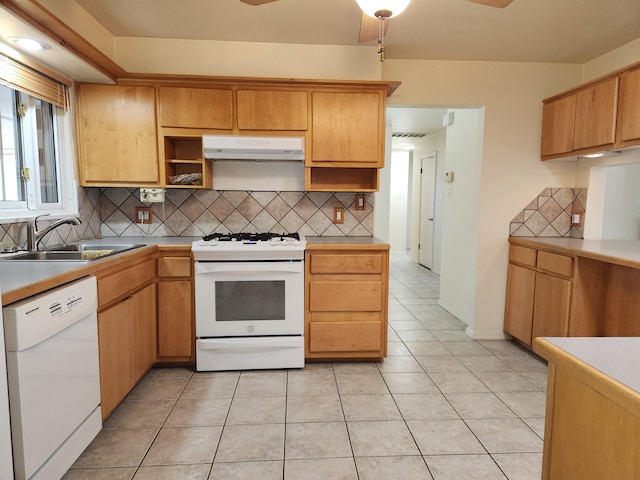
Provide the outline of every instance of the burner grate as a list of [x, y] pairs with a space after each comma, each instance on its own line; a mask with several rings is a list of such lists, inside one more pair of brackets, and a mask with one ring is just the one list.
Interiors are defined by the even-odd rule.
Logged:
[[301, 240], [298, 233], [277, 233], [267, 232], [265, 233], [214, 233], [207, 235], [202, 238], [205, 241], [217, 240], [220, 241], [268, 241], [274, 239], [278, 239], [283, 240], [288, 238], [297, 240]]

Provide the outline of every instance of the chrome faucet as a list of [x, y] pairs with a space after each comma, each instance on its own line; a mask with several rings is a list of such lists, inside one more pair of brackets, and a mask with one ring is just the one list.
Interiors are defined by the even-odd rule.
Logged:
[[81, 225], [80, 219], [73, 217], [69, 217], [63, 218], [53, 223], [39, 231], [37, 228], [37, 220], [41, 217], [49, 214], [37, 216], [29, 220], [27, 228], [27, 247], [30, 252], [38, 249], [38, 245], [44, 235], [45, 235], [61, 225], [66, 224]]

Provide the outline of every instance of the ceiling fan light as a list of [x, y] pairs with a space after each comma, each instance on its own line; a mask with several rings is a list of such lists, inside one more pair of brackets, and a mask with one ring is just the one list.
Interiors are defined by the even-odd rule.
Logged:
[[411, 0], [356, 0], [359, 6], [364, 13], [370, 17], [377, 18], [375, 14], [380, 11], [390, 11], [391, 15], [386, 18], [392, 18], [402, 13], [408, 6]]

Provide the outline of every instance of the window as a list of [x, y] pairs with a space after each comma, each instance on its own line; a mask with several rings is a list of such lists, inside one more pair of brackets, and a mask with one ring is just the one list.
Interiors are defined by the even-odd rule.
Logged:
[[56, 215], [77, 214], [77, 195], [73, 180], [69, 118], [69, 113], [62, 108], [4, 85], [0, 85], [0, 219], [11, 220], [36, 214], [49, 213]]

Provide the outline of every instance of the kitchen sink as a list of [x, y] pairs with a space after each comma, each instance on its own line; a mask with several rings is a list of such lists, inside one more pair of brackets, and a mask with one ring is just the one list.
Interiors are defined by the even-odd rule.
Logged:
[[44, 250], [29, 252], [11, 257], [7, 259], [11, 261], [20, 260], [43, 261], [82, 261], [86, 262], [145, 246], [144, 244], [123, 244], [111, 245], [81, 244], [64, 244], [50, 247]]

